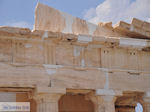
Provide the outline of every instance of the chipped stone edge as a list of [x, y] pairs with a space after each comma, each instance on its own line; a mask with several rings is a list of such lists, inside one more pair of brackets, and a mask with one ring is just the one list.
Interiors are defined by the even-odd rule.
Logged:
[[147, 42], [148, 44], [147, 40], [142, 39], [138, 39], [126, 38], [122, 38], [124, 37], [120, 38], [119, 46], [120, 45], [122, 47], [126, 47], [131, 46], [137, 48], [137, 47], [140, 48], [138, 47], [142, 48], [147, 47]]

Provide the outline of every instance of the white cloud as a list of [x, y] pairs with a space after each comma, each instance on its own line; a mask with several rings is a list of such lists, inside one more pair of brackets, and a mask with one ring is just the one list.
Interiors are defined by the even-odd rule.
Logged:
[[84, 18], [89, 19], [93, 17], [94, 16], [96, 16], [96, 12], [95, 8], [90, 8], [90, 9], [85, 11], [85, 13]]
[[93, 23], [103, 22], [107, 22], [112, 21], [114, 23], [116, 23], [121, 20], [128, 22], [130, 22], [131, 21], [133, 17], [138, 18], [142, 20], [150, 21], [150, 0], [118, 0], [105, 0], [104, 2], [100, 4], [95, 8], [90, 9], [84, 14], [84, 19], [85, 19]]
[[150, 22], [150, 18], [146, 18], [148, 19], [145, 21]]
[[141, 104], [139, 103], [137, 103], [137, 106], [135, 108], [135, 112], [143, 112], [143, 108]]
[[9, 22], [5, 25], [9, 26], [18, 27], [24, 28], [28, 28], [33, 29], [33, 26], [29, 23], [25, 21], [19, 21], [17, 22]]

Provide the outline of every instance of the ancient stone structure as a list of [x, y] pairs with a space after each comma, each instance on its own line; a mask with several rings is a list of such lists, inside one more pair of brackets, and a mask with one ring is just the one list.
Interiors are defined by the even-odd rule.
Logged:
[[4, 101], [31, 102], [31, 112], [135, 112], [135, 107], [138, 101], [143, 106], [144, 112], [150, 112], [150, 36], [150, 23], [143, 21], [134, 18], [131, 24], [121, 22], [113, 27], [111, 22], [109, 23], [100, 23], [97, 25], [92, 24], [78, 18], [73, 17], [67, 14], [39, 3], [36, 8], [35, 13], [35, 23], [33, 32], [27, 28], [4, 27], [0, 27], [0, 101]]

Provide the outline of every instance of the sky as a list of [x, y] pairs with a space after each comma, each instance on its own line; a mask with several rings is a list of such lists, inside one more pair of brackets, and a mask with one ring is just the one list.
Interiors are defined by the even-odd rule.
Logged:
[[62, 11], [86, 20], [95, 24], [99, 22], [107, 22], [112, 21], [113, 23], [114, 24], [121, 20], [128, 22], [131, 22], [132, 18], [134, 17], [138, 18], [142, 20], [149, 21], [150, 23], [150, 0], [0, 0], [0, 26], [5, 25], [9, 26], [26, 27], [32, 29], [34, 22], [34, 10], [36, 6], [37, 2], [40, 2], [48, 5]]
[[34, 22], [34, 12], [37, 2], [40, 2], [48, 5], [62, 11], [78, 17], [83, 18], [84, 12], [92, 7], [96, 7], [99, 3], [103, 2], [103, 0], [0, 0], [0, 25], [20, 26], [29, 27], [31, 28], [33, 26]]
[[127, 22], [131, 22], [132, 18], [137, 18], [146, 21], [150, 22], [150, 0], [106, 0], [104, 1], [98, 5], [96, 6], [98, 7], [90, 8], [84, 15], [84, 19], [85, 19], [93, 23], [98, 23], [99, 21], [104, 22], [108, 22], [112, 21], [113, 23], [114, 24], [121, 20]]

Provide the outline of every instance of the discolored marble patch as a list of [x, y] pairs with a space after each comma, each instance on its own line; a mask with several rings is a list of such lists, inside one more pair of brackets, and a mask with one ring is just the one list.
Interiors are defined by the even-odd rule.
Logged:
[[72, 28], [72, 32], [75, 34], [89, 34], [89, 32], [88, 25], [87, 25], [85, 20], [82, 20], [78, 18], [77, 18], [73, 21]]
[[55, 9], [47, 6], [48, 5], [44, 5], [40, 3], [38, 3], [38, 4], [35, 11], [35, 24], [34, 29], [37, 30], [43, 30], [57, 32], [62, 32], [65, 27], [65, 19], [58, 10]]

